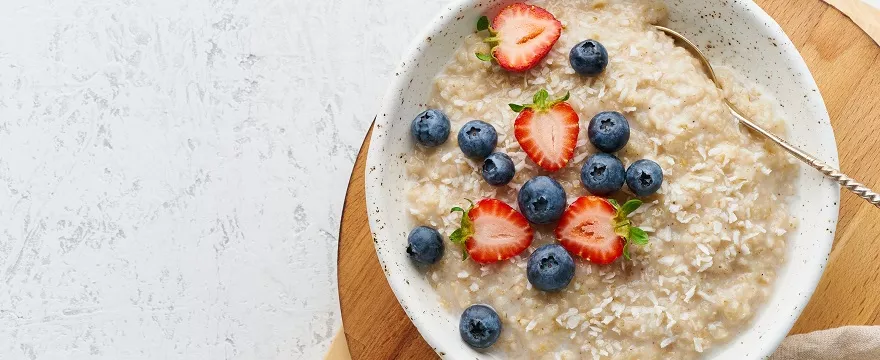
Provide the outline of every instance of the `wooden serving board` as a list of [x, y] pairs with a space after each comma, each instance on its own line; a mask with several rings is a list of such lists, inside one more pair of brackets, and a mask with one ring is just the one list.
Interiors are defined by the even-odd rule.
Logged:
[[[818, 0], [757, 0], [759, 4], [781, 25], [801, 53], [814, 76], [824, 97], [835, 131], [842, 170], [875, 189], [880, 189], [880, 55], [880, 47], [841, 12]], [[437, 357], [406, 316], [387, 283], [376, 256], [367, 218], [364, 179], [366, 155], [370, 137], [368, 132], [355, 164], [346, 196], [339, 237], [338, 270], [339, 294], [345, 339], [352, 359], [429, 359]], [[813, 297], [791, 332], [800, 333], [846, 325], [880, 324], [880, 230], [880, 210], [843, 190], [840, 216], [834, 246], [824, 275]], [[838, 6], [849, 1], [835, 0]]]

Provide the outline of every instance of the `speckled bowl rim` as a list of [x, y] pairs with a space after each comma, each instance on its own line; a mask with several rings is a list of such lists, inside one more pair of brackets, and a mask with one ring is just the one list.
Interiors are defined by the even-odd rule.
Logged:
[[[366, 192], [368, 215], [378, 257], [384, 273], [392, 289], [408, 316], [424, 338], [441, 357], [452, 358], [460, 351], [447, 352], [443, 349], [467, 347], [454, 335], [427, 331], [437, 319], [414, 310], [407, 303], [411, 291], [409, 279], [398, 271], [393, 271], [394, 267], [383, 248], [384, 243], [404, 249], [406, 233], [387, 234], [385, 228], [388, 223], [379, 199], [389, 196], [381, 192], [385, 187], [382, 176], [389, 157], [378, 144], [386, 137], [390, 137], [391, 122], [405, 120], [393, 116], [396, 108], [403, 104], [402, 94], [411, 78], [407, 76], [412, 70], [431, 37], [440, 34], [452, 24], [461, 20], [463, 10], [477, 6], [486, 9], [514, 1], [502, 0], [458, 0], [453, 2], [423, 30], [416, 37], [400, 64], [396, 67], [391, 85], [385, 96], [374, 127], [366, 165]], [[754, 331], [756, 319], [768, 311], [769, 304], [765, 303], [747, 330], [729, 339], [722, 345], [707, 354], [712, 359], [755, 359], [768, 357], [778, 346], [790, 330], [815, 290], [824, 270], [833, 242], [839, 209], [839, 186], [832, 181], [820, 184], [826, 199], [815, 207], [824, 204], [821, 220], [828, 224], [827, 234], [819, 237], [811, 253], [822, 260], [807, 268], [798, 268], [799, 280], [803, 283], [798, 294], [799, 301], [788, 303], [788, 321], [779, 322], [759, 336], [760, 341], [748, 343], [752, 351], [745, 353], [735, 353], [727, 350], [730, 345]], [[779, 35], [774, 38], [791, 59], [792, 70], [801, 76], [801, 84], [813, 90], [813, 95], [805, 95], [805, 102], [817, 108], [822, 114], [818, 124], [826, 130], [816, 135], [822, 144], [828, 145], [818, 155], [832, 166], [839, 167], [836, 144], [826, 109], [817, 86], [802, 57], [779, 25], [755, 3], [750, 1], [730, 0], [730, 2], [743, 7], [769, 30]], [[473, 353], [468, 355], [480, 358], [497, 358], [500, 354], [489, 352]], [[782, 275], [778, 274], [774, 284], [773, 293], [781, 291]], [[793, 236], [789, 238], [789, 248], [801, 238]], [[781, 270], [793, 267], [791, 260], [787, 259]], [[801, 176], [816, 176], [809, 171], [801, 168]], [[485, 6], [474, 4], [489, 3]]]

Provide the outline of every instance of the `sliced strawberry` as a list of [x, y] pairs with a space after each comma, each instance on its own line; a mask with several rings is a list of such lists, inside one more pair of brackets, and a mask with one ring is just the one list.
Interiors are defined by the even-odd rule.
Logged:
[[586, 196], [579, 198], [566, 209], [555, 230], [555, 234], [561, 245], [568, 251], [596, 264], [609, 264], [622, 255], [626, 258], [630, 258], [628, 249], [630, 244], [645, 245], [648, 241], [647, 234], [641, 229], [632, 225], [627, 216], [642, 204], [640, 200], [632, 199], [620, 207], [615, 201], [593, 196]]
[[544, 9], [536, 6], [522, 3], [514, 3], [501, 11], [492, 21], [492, 27], [489, 27], [488, 18], [482, 17], [478, 22], [477, 31], [488, 30], [491, 36], [483, 40], [492, 45], [491, 57], [487, 54], [476, 54], [479, 59], [486, 60], [495, 59], [501, 67], [510, 71], [520, 72], [528, 70], [537, 65], [549, 52], [560, 36], [562, 29], [562, 24], [550, 13]]
[[568, 94], [559, 99], [548, 101], [549, 96], [546, 90], [541, 89], [533, 98], [533, 104], [520, 105], [509, 104], [513, 110], [519, 112], [514, 125], [514, 135], [521, 147], [531, 159], [542, 168], [548, 171], [555, 171], [564, 167], [573, 156], [577, 141], [579, 130], [579, 118], [577, 114], [569, 104], [565, 102], [568, 98]]
[[452, 208], [453, 212], [462, 211], [461, 227], [450, 235], [450, 240], [455, 243], [464, 243], [466, 250], [464, 258], [470, 257], [475, 261], [481, 263], [489, 263], [504, 260], [519, 254], [531, 244], [534, 233], [525, 217], [505, 203], [497, 199], [487, 198], [479, 201], [466, 210], [459, 207]]

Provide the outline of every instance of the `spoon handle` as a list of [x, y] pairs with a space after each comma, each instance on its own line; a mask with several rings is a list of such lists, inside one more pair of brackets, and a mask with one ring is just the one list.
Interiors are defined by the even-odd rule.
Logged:
[[814, 157], [790, 144], [786, 141], [749, 120], [739, 112], [733, 104], [728, 101], [727, 103], [732, 113], [742, 124], [768, 138], [778, 144], [792, 155], [837, 182], [842, 186], [880, 209], [880, 195], [864, 185]]
[[869, 188], [837, 170], [827, 165], [821, 161], [814, 158], [805, 160], [809, 165], [821, 172], [858, 196], [879, 208], [880, 208], [880, 195]]

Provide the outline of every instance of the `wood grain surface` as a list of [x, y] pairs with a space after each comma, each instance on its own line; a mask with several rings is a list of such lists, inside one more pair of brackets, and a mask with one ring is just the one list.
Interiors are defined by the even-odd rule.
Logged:
[[394, 295], [382, 271], [375, 251], [367, 217], [364, 182], [366, 153], [372, 131], [371, 127], [359, 152], [346, 195], [341, 223], [338, 257], [338, 274], [340, 303], [343, 320], [343, 327], [352, 359], [427, 359], [436, 357], [433, 351], [422, 338], [406, 315]]
[[880, 44], [880, 9], [874, 7], [862, 0], [824, 0], [829, 4], [833, 6], [849, 17], [857, 25], [871, 37], [872, 37], [877, 44]]
[[[803, 56], [818, 84], [827, 106], [835, 132], [842, 170], [876, 190], [880, 187], [880, 47], [841, 12], [818, 0], [757, 0], [759, 4], [781, 25]], [[437, 357], [406, 316], [393, 294], [380, 268], [374, 249], [367, 219], [364, 192], [364, 169], [370, 134], [368, 134], [355, 164], [345, 201], [339, 240], [338, 269], [339, 293], [345, 335], [352, 359], [429, 359]], [[827, 268], [814, 296], [793, 328], [792, 334], [847, 325], [880, 324], [880, 255], [880, 210], [843, 190], [840, 216], [834, 245]]]

